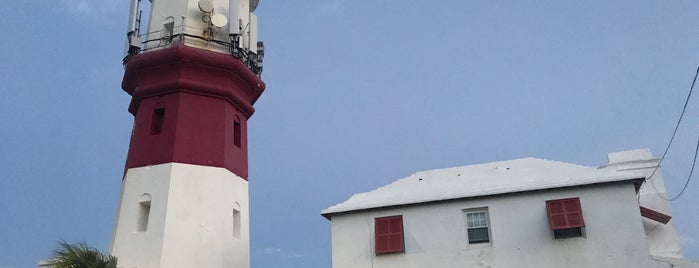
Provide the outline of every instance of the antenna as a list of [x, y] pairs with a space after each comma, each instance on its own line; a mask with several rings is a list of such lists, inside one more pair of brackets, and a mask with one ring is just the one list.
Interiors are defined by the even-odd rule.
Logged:
[[212, 3], [208, 0], [201, 0], [198, 2], [198, 6], [201, 11], [206, 13], [210, 13], [213, 12], [214, 7], [213, 7]]
[[132, 0], [131, 2], [130, 9], [130, 13], [128, 26], [127, 33], [135, 32], [137, 30], [138, 26], [138, 19], [140, 11], [140, 0]]
[[141, 46], [141, 41], [139, 36], [140, 32], [141, 15], [140, 4], [140, 0], [132, 0], [130, 7], [130, 13], [127, 34], [126, 55], [122, 61], [125, 65], [128, 58], [139, 53]]
[[228, 20], [224, 15], [220, 14], [214, 14], [211, 18], [211, 23], [215, 26], [219, 28], [223, 27], [224, 26], [228, 23]]
[[249, 6], [250, 12], [254, 12], [256, 9], [259, 3], [259, 0], [250, 0], [250, 4]]

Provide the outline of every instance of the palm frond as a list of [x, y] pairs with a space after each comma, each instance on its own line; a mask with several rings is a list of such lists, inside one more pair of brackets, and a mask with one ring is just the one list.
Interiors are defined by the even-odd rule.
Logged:
[[104, 254], [95, 248], [81, 242], [75, 244], [71, 244], [64, 241], [59, 241], [59, 248], [54, 251], [50, 263], [55, 268], [116, 268], [117, 262], [117, 258], [113, 256]]

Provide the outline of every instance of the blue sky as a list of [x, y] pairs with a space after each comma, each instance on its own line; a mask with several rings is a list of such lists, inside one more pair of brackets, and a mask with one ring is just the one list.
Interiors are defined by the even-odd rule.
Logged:
[[[333, 0], [286, 1], [262, 0], [258, 9], [260, 36], [266, 47], [264, 79], [268, 85], [249, 124], [252, 267], [260, 268], [285, 267], [330, 267], [330, 223], [319, 215], [320, 210], [350, 198], [351, 194], [367, 191], [422, 170], [533, 156], [587, 165], [604, 165], [607, 152], [649, 147], [657, 157], [662, 154], [677, 119], [699, 60], [699, 4], [695, 1], [448, 1], [385, 0], [367, 1]], [[37, 261], [48, 256], [58, 240], [85, 241], [107, 251], [109, 247], [132, 120], [127, 110], [129, 96], [120, 89], [128, 1], [100, 0], [8, 1], [0, 11], [0, 28], [5, 34], [0, 53], [0, 93], [0, 141], [0, 214], [0, 268], [34, 267]], [[675, 142], [664, 163], [664, 176], [671, 196], [679, 192], [688, 173], [699, 127], [699, 102], [692, 100]], [[671, 204], [675, 222], [687, 258], [699, 259], [699, 181], [694, 180], [681, 198]]]

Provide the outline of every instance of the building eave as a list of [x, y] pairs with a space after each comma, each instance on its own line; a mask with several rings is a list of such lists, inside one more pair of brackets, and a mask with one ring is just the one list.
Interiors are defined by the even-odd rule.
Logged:
[[595, 182], [581, 183], [573, 183], [566, 185], [561, 185], [549, 187], [532, 187], [520, 190], [516, 190], [486, 193], [479, 195], [466, 195], [457, 197], [439, 198], [428, 200], [381, 205], [361, 207], [356, 209], [332, 210], [332, 207], [321, 211], [320, 215], [330, 221], [333, 215], [343, 214], [370, 210], [390, 208], [424, 204], [450, 201], [454, 200], [480, 198], [512, 194], [561, 189], [566, 188], [615, 183], [626, 182], [631, 182], [634, 184], [636, 192], [638, 192], [639, 187], [646, 178], [644, 177], [627, 177], [619, 179]]

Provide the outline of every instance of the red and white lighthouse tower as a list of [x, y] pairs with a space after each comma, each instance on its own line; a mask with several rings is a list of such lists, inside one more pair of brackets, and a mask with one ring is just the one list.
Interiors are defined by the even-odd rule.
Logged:
[[254, 112], [253, 105], [266, 87], [259, 77], [262, 70], [263, 46], [257, 39], [257, 20], [254, 12], [258, 1], [252, 0], [149, 0], [132, 0], [128, 33], [127, 55], [124, 59], [125, 73], [121, 87], [132, 96], [129, 111], [135, 118], [110, 254], [119, 257], [119, 267], [135, 268], [249, 267], [249, 225], [248, 194], [247, 121]]

